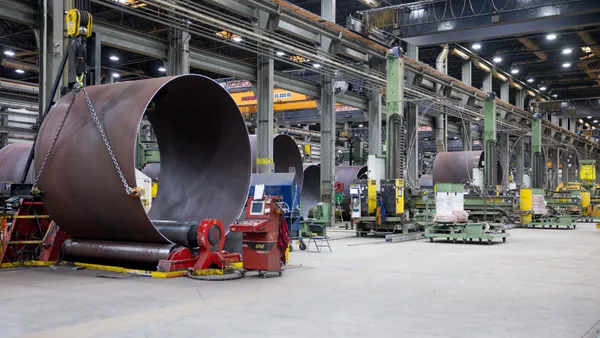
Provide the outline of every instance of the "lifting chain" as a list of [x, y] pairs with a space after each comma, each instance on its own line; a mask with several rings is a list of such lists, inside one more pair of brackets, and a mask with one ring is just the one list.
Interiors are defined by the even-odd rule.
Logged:
[[67, 109], [49, 149], [47, 154], [33, 183], [32, 193], [37, 194], [41, 193], [37, 187], [37, 184], [48, 161], [65, 123], [79, 92], [83, 92], [84, 97], [95, 125], [101, 136], [109, 155], [118, 174], [125, 190], [127, 194], [133, 197], [139, 198], [143, 192], [141, 188], [137, 187], [130, 187], [127, 182], [118, 162], [104, 130], [85, 88], [79, 80], [75, 85], [73, 92], [74, 92], [73, 97]]

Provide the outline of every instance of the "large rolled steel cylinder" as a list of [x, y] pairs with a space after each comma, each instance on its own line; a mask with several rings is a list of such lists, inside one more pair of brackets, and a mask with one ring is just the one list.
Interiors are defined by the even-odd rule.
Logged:
[[[20, 183], [32, 146], [32, 143], [14, 143], [6, 146], [0, 150], [0, 182], [11, 182]], [[32, 183], [33, 179], [33, 168], [31, 167], [24, 183]]]
[[[86, 87], [87, 91], [105, 131], [127, 183], [135, 187], [135, 163], [136, 137], [142, 117], [146, 114], [156, 135], [161, 157], [160, 188], [150, 211], [146, 213], [139, 199], [128, 196], [81, 93], [75, 101], [39, 183], [44, 204], [54, 221], [74, 239], [163, 244], [171, 242], [153, 226], [151, 219], [183, 222], [220, 219], [227, 229], [236, 219], [246, 202], [251, 173], [250, 146], [246, 126], [237, 106], [226, 90], [207, 77], [196, 75], [185, 75]], [[73, 95], [72, 92], [62, 98], [51, 110], [41, 126], [35, 151], [35, 169], [39, 168], [50, 146]]]
[[348, 221], [351, 219], [350, 200], [350, 185], [354, 183], [358, 179], [365, 176], [367, 172], [368, 166], [336, 166], [335, 168], [336, 182], [342, 182], [344, 186], [343, 192], [344, 196], [344, 200], [341, 204], [342, 212], [341, 214], [344, 221]]
[[302, 214], [304, 218], [308, 218], [308, 212], [310, 207], [315, 205], [319, 202], [320, 198], [320, 167], [318, 163], [313, 164], [304, 164], [304, 176], [302, 188], [301, 199]]
[[[304, 175], [303, 169], [302, 156], [294, 139], [287, 135], [278, 135], [273, 138], [273, 151], [274, 173], [285, 173], [295, 170], [295, 184], [302, 187]], [[249, 135], [252, 158], [252, 172], [256, 174], [256, 155], [257, 135]]]
[[[433, 166], [433, 183], [454, 183], [463, 184], [467, 183], [473, 179], [473, 168], [482, 168], [484, 160], [484, 151], [464, 151], [462, 152], [441, 152], [436, 155]], [[497, 179], [496, 185], [500, 185], [502, 182], [502, 169], [499, 161], [496, 161]]]

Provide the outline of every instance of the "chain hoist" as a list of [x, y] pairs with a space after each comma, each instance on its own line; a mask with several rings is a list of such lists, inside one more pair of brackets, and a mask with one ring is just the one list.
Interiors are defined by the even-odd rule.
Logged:
[[63, 129], [69, 114], [80, 92], [82, 92], [90, 113], [95, 125], [99, 132], [119, 177], [127, 194], [133, 197], [139, 198], [143, 193], [143, 189], [129, 186], [114, 153], [107, 136], [85, 88], [85, 72], [87, 56], [87, 51], [86, 40], [91, 36], [92, 30], [92, 16], [86, 12], [81, 12], [76, 9], [72, 9], [67, 12], [66, 19], [68, 36], [74, 38], [71, 44], [75, 58], [75, 66], [76, 82], [73, 88], [73, 96], [59, 126], [46, 155], [33, 182], [32, 193], [38, 196], [41, 192], [37, 186], [40, 179], [54, 149], [58, 139]]

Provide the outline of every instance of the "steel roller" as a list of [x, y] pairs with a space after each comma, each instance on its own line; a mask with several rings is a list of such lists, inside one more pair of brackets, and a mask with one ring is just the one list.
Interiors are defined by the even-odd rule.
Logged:
[[[6, 146], [0, 150], [0, 182], [20, 182], [25, 167], [32, 147], [32, 143], [14, 143]], [[33, 179], [32, 173], [34, 172], [30, 169], [25, 183], [31, 183]]]
[[[302, 187], [304, 175], [303, 168], [302, 157], [294, 139], [287, 135], [278, 135], [273, 138], [273, 151], [274, 173], [285, 173], [290, 172], [291, 167], [295, 172], [295, 183], [301, 187]], [[256, 174], [256, 153], [257, 135], [249, 135], [252, 158], [252, 172]]]
[[[484, 151], [465, 151], [463, 152], [441, 152], [436, 155], [433, 165], [433, 183], [456, 183], [463, 184], [467, 183], [473, 179], [472, 168], [483, 168], [484, 155]], [[500, 162], [496, 160], [496, 168], [497, 172], [502, 173]], [[501, 174], [497, 178], [497, 185], [501, 184], [502, 180]]]
[[[73, 239], [163, 244], [171, 242], [153, 226], [151, 219], [185, 222], [216, 218], [221, 220], [227, 229], [236, 219], [245, 204], [249, 187], [251, 167], [250, 145], [246, 126], [237, 106], [226, 90], [207, 77], [196, 75], [184, 75], [87, 87], [87, 91], [102, 124], [127, 182], [133, 186], [135, 182], [135, 163], [136, 137], [142, 117], [146, 114], [155, 132], [161, 156], [160, 189], [147, 215], [139, 200], [127, 194], [81, 94], [77, 98], [38, 185], [43, 192], [42, 199], [51, 216]], [[41, 127], [35, 151], [35, 171], [39, 169], [72, 97], [71, 93], [61, 99], [49, 113]], [[241, 243], [228, 237], [226, 248], [241, 247]]]

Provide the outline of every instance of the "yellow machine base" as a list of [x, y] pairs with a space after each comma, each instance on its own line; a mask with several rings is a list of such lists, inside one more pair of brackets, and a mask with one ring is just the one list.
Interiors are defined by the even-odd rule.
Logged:
[[[155, 278], [171, 278], [185, 276], [189, 273], [187, 270], [174, 271], [170, 272], [165, 272], [131, 269], [113, 266], [95, 264], [72, 262], [60, 262], [59, 266], [70, 266], [81, 267], [89, 269], [112, 272], [126, 274], [130, 274]], [[242, 265], [241, 261], [236, 263], [232, 263], [225, 269], [214, 269], [198, 270], [194, 271], [193, 275], [221, 275], [230, 273], [236, 270], [242, 269]], [[45, 267], [55, 265], [56, 262], [27, 261], [20, 263], [5, 263], [0, 265], [0, 269], [4, 268], [27, 267]]]

